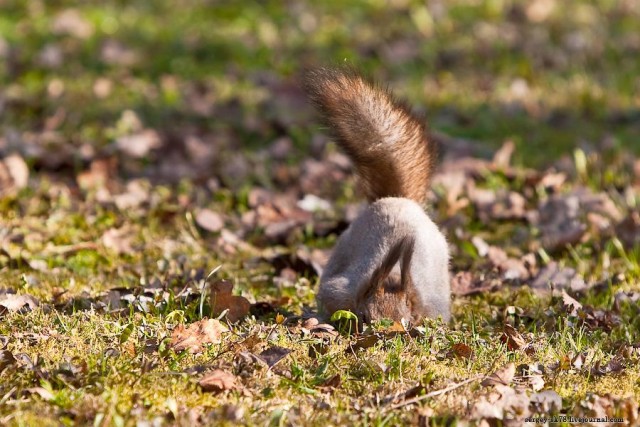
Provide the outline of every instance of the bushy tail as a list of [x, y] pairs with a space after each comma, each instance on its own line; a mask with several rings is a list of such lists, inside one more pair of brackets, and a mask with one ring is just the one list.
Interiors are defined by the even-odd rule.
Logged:
[[385, 197], [404, 197], [423, 203], [426, 198], [430, 178], [436, 156], [434, 143], [427, 139], [425, 125], [413, 115], [405, 104], [397, 100], [388, 90], [372, 84], [351, 69], [339, 69], [319, 68], [307, 72], [305, 79], [305, 88], [310, 98], [323, 115], [325, 121], [339, 144], [351, 158], [360, 177], [366, 195], [370, 201]]

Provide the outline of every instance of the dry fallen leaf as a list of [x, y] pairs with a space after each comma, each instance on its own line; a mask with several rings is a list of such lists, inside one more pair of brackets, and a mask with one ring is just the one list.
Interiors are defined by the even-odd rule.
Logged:
[[503, 279], [505, 280], [528, 279], [530, 275], [524, 260], [510, 257], [507, 254], [504, 250], [496, 246], [489, 245], [476, 235], [472, 241], [480, 256], [486, 256], [493, 266], [500, 272]]
[[232, 293], [233, 285], [230, 281], [224, 280], [219, 280], [212, 284], [210, 292], [210, 304], [213, 315], [217, 316], [221, 314], [223, 311], [228, 310], [226, 317], [231, 322], [235, 322], [245, 317], [249, 312], [251, 305], [247, 299], [241, 296], [234, 296]]
[[640, 243], [640, 212], [634, 210], [623, 220], [615, 227], [615, 234], [627, 248], [631, 248]]
[[318, 318], [316, 317], [310, 317], [303, 320], [301, 326], [306, 329], [309, 330], [315, 327], [320, 323]]
[[0, 353], [0, 373], [5, 368], [9, 366], [13, 365], [17, 363], [17, 361], [12, 353], [8, 350], [1, 350]]
[[526, 217], [526, 199], [520, 194], [515, 192], [502, 189], [497, 191], [486, 189], [478, 188], [471, 182], [468, 186], [467, 190], [469, 199], [476, 207], [478, 216], [482, 222], [494, 221], [497, 219], [503, 220], [512, 219], [520, 219]]
[[589, 394], [574, 408], [574, 415], [585, 417], [609, 419], [613, 417], [621, 417], [624, 421], [625, 425], [638, 425], [639, 416], [638, 403], [633, 396], [625, 398], [619, 398], [607, 393], [603, 396]]
[[504, 326], [503, 332], [500, 338], [501, 342], [505, 343], [509, 351], [513, 351], [522, 349], [526, 345], [526, 341], [518, 331], [512, 326], [506, 323]]
[[546, 171], [539, 181], [537, 185], [543, 188], [548, 192], [557, 192], [565, 182], [567, 178], [566, 174], [562, 173], [558, 173], [553, 171]]
[[494, 154], [493, 159], [493, 165], [498, 168], [502, 169], [506, 169], [510, 165], [512, 156], [515, 150], [515, 143], [511, 140], [506, 140], [498, 151]]
[[121, 229], [111, 228], [104, 232], [101, 239], [104, 246], [118, 254], [131, 254], [133, 251], [131, 244], [133, 237], [131, 230], [126, 227], [119, 228]]
[[257, 356], [262, 360], [271, 368], [289, 354], [293, 350], [277, 346], [275, 346], [265, 350]]
[[149, 201], [150, 195], [149, 187], [147, 182], [141, 179], [134, 179], [136, 180], [129, 181], [126, 186], [126, 191], [113, 197], [113, 201], [120, 210], [125, 211], [141, 207], [143, 204]]
[[596, 376], [606, 375], [606, 374], [622, 372], [625, 368], [624, 359], [621, 357], [616, 356], [607, 363], [603, 364], [598, 360], [590, 370], [590, 374]]
[[233, 364], [234, 362], [234, 370], [240, 377], [247, 378], [254, 376], [254, 373], [259, 370], [265, 370], [269, 369], [269, 368], [265, 361], [258, 356], [253, 353], [246, 351], [239, 351], [234, 357]]
[[500, 384], [506, 386], [510, 385], [512, 381], [515, 374], [515, 364], [510, 363], [496, 371], [483, 380], [481, 384], [486, 387], [495, 385]]
[[19, 311], [26, 307], [29, 311], [35, 309], [39, 304], [38, 300], [32, 296], [26, 294], [22, 295], [12, 294], [0, 294], [0, 315], [4, 311], [8, 311], [12, 312]]
[[560, 267], [558, 263], [554, 261], [552, 261], [540, 270], [538, 274], [530, 285], [533, 289], [546, 290], [551, 286], [554, 289], [563, 289], [567, 288], [576, 291], [584, 290], [587, 286], [584, 280], [580, 277], [575, 269], [568, 267]]
[[206, 374], [197, 384], [206, 392], [212, 392], [216, 393], [227, 390], [232, 390], [238, 387], [236, 376], [230, 373], [220, 369], [216, 369]]
[[310, 330], [311, 335], [317, 338], [328, 339], [336, 338], [339, 334], [332, 325], [323, 323], [313, 326]]
[[562, 398], [553, 390], [545, 390], [535, 394], [531, 396], [530, 401], [531, 405], [537, 413], [544, 414], [551, 414], [559, 412], [562, 408]]
[[570, 315], [576, 317], [578, 316], [579, 312], [583, 307], [581, 303], [580, 303], [569, 295], [563, 290], [562, 293], [562, 298], [564, 307], [565, 307]]
[[253, 209], [242, 215], [242, 222], [246, 229], [254, 229], [258, 227], [264, 230], [258, 243], [278, 243], [285, 242], [296, 229], [300, 229], [303, 225], [308, 224], [313, 218], [313, 214], [302, 209], [297, 206], [297, 198], [290, 194], [278, 195], [273, 195], [264, 191], [254, 191], [249, 196], [249, 206]]
[[92, 161], [88, 170], [81, 172], [76, 176], [76, 180], [80, 188], [87, 190], [92, 189], [99, 189], [110, 188], [112, 183], [118, 175], [118, 162], [116, 157], [109, 157], [105, 158], [99, 158]]
[[13, 182], [13, 186], [17, 189], [21, 189], [26, 187], [28, 183], [29, 175], [29, 169], [24, 159], [18, 154], [12, 154], [4, 158], [3, 162], [8, 174]]
[[205, 230], [212, 232], [219, 232], [224, 226], [224, 220], [220, 214], [209, 209], [201, 209], [196, 212], [195, 217], [195, 222], [201, 227]]
[[490, 419], [505, 420], [505, 425], [522, 425], [525, 417], [529, 416], [529, 399], [525, 391], [516, 389], [506, 386], [500, 384], [496, 384], [487, 395], [480, 397], [473, 405], [471, 409], [471, 417], [475, 419]]
[[218, 320], [214, 319], [204, 319], [189, 325], [188, 329], [182, 325], [178, 325], [172, 333], [170, 346], [176, 351], [180, 351], [187, 350], [191, 353], [198, 353], [204, 350], [204, 345], [217, 343], [221, 342], [221, 337], [223, 333], [228, 332], [228, 328]]
[[463, 296], [481, 293], [490, 291], [500, 285], [500, 283], [487, 278], [478, 277], [474, 277], [473, 273], [466, 271], [462, 271], [455, 274], [451, 279], [451, 290], [454, 295]]
[[456, 343], [451, 348], [450, 354], [454, 356], [459, 358], [470, 359], [474, 357], [474, 353], [472, 349], [467, 345], [463, 343]]
[[46, 401], [50, 401], [54, 399], [55, 397], [52, 392], [42, 387], [34, 387], [24, 390], [27, 392], [31, 394], [35, 394], [39, 395], [42, 399]]
[[611, 199], [606, 193], [594, 193], [590, 190], [585, 188], [578, 188], [566, 194], [555, 194], [540, 203], [537, 210], [528, 211], [527, 218], [530, 223], [540, 229], [542, 246], [549, 251], [562, 249], [569, 245], [575, 245], [587, 237], [588, 228], [586, 223], [588, 214], [598, 214], [603, 220], [607, 219], [616, 223], [622, 220], [622, 214]]
[[322, 382], [319, 386], [319, 388], [326, 390], [331, 390], [340, 387], [340, 386], [342, 382], [340, 374], [336, 374]]
[[382, 338], [380, 334], [368, 334], [366, 335], [362, 335], [357, 338], [355, 343], [349, 346], [348, 351], [369, 348], [375, 346]]
[[534, 391], [539, 391], [543, 389], [545, 385], [545, 383], [544, 378], [540, 375], [532, 375], [527, 378], [527, 383], [530, 388]]
[[148, 155], [150, 151], [161, 146], [161, 139], [157, 132], [153, 130], [148, 129], [141, 132], [126, 136], [123, 136], [117, 139], [116, 144], [117, 148], [129, 156], [136, 158], [142, 158]]

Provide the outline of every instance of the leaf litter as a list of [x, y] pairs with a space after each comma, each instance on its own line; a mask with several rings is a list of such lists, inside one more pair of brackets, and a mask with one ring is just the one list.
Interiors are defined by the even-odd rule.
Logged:
[[203, 319], [186, 327], [181, 324], [176, 326], [171, 335], [171, 339], [170, 346], [177, 352], [186, 350], [190, 353], [198, 353], [204, 351], [206, 345], [211, 344], [217, 344], [221, 342], [223, 334], [229, 332], [229, 328], [216, 319]]
[[[481, 262], [478, 269], [460, 269], [453, 275], [452, 286], [456, 295], [475, 295], [497, 291], [505, 285], [557, 290], [561, 292], [563, 306], [570, 317], [590, 328], [615, 326], [616, 316], [580, 303], [565, 291], [582, 292], [591, 286], [576, 269], [539, 256], [536, 248], [543, 248], [553, 253], [566, 247], [566, 243], [575, 244], [616, 230], [608, 225], [628, 222], [611, 204], [611, 199], [585, 191], [557, 195], [567, 183], [566, 175], [554, 172], [541, 176], [526, 172], [528, 182], [552, 192], [551, 198], [536, 205], [516, 192], [481, 188], [488, 172], [500, 170], [510, 179], [518, 175], [503, 157], [498, 156], [493, 162], [471, 162], [461, 175], [463, 185], [458, 185], [455, 198], [443, 201], [448, 204], [457, 203], [456, 215], [466, 215], [467, 208], [483, 222], [515, 222], [520, 226], [528, 224], [534, 227], [522, 236], [530, 246], [521, 251], [513, 250], [515, 243], [503, 248], [498, 238], [489, 243], [478, 235], [471, 236], [471, 242]], [[231, 323], [242, 322], [258, 304], [251, 304], [247, 298], [234, 294], [232, 281], [218, 279], [209, 284], [202, 270], [187, 270], [174, 269], [171, 274], [147, 279], [142, 286], [131, 288], [111, 288], [100, 298], [87, 298], [91, 307], [123, 312], [129, 307], [145, 312], [165, 305], [177, 297], [185, 306], [203, 299], [212, 316], [222, 316]], [[276, 198], [267, 192], [253, 191], [248, 206], [250, 214], [238, 219], [223, 217], [214, 210], [207, 208], [195, 209], [194, 223], [211, 234], [216, 247], [233, 246], [233, 250], [273, 242], [284, 242], [328, 207], [310, 209], [312, 199], [303, 194], [298, 198]], [[511, 422], [536, 411], [560, 411], [563, 401], [554, 390], [543, 390], [550, 374], [564, 365], [560, 363], [545, 370], [529, 367], [525, 369], [509, 364], [486, 377], [481, 383], [494, 389], [475, 400], [469, 411], [469, 417], [501, 420]], [[256, 345], [246, 342], [233, 349], [233, 373], [225, 366], [206, 371], [197, 382], [204, 392], [219, 393], [240, 388], [240, 378], [252, 378], [281, 364], [293, 349], [268, 344], [259, 337]], [[285, 286], [294, 286], [300, 277], [317, 278], [329, 253], [300, 243], [293, 251], [267, 251], [247, 264], [251, 269], [266, 264], [275, 272], [273, 282]], [[224, 349], [235, 326], [230, 327], [216, 319], [202, 319], [186, 325], [178, 324], [171, 332], [167, 345], [177, 353], [202, 354], [211, 345], [220, 345]], [[323, 360], [342, 339], [334, 327], [311, 317], [297, 323], [280, 320], [292, 332], [318, 341], [308, 344], [309, 354], [315, 360]], [[120, 210], [147, 211], [154, 204], [148, 183], [132, 180], [121, 192], [103, 199], [105, 204], [113, 203]], [[385, 345], [397, 335], [407, 340], [413, 334], [402, 325], [391, 326], [356, 335], [345, 354], [355, 354]], [[624, 373], [627, 365], [621, 358], [601, 358], [584, 362], [579, 354], [569, 359], [571, 369], [597, 377]], [[136, 250], [133, 230], [125, 226], [108, 228], [102, 232], [101, 243], [104, 248], [120, 255], [133, 255]], [[508, 350], [533, 355], [533, 344], [513, 326], [505, 324], [500, 338]], [[437, 395], [421, 386], [401, 397], [392, 397], [393, 407], [410, 404]], [[447, 357], [460, 360], [477, 360], [478, 356], [472, 346], [456, 342], [449, 349]], [[49, 252], [69, 256], [86, 249], [101, 251], [99, 246], [82, 243], [49, 247]], [[580, 230], [580, 239], [551, 244], [544, 238], [575, 226]], [[344, 375], [336, 373], [319, 381], [316, 386], [319, 390], [328, 391], [339, 389], [346, 379]], [[65, 368], [54, 373], [42, 371], [41, 376], [54, 375], [67, 383], [83, 373]], [[587, 210], [611, 221], [606, 227], [591, 228]], [[256, 227], [265, 228], [264, 237], [245, 239], [248, 231]], [[385, 373], [390, 369], [386, 363], [370, 362], [370, 370]], [[13, 354], [3, 351], [3, 365], [7, 367], [18, 363]], [[278, 370], [278, 375], [292, 376], [287, 364]], [[96, 172], [101, 180], [112, 180], [110, 173]], [[160, 344], [150, 346], [150, 355], [160, 351]], [[537, 229], [541, 232], [541, 244], [537, 246]], [[51, 399], [44, 388], [42, 399]], [[40, 394], [35, 387], [31, 393]]]

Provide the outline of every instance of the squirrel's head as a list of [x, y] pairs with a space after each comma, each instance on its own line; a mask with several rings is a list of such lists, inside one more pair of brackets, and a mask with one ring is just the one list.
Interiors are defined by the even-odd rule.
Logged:
[[411, 292], [401, 286], [399, 275], [391, 274], [381, 283], [371, 284], [374, 291], [367, 294], [362, 300], [357, 302], [356, 314], [363, 323], [369, 323], [372, 321], [387, 319], [398, 321], [403, 319], [415, 323], [420, 322], [424, 316], [419, 307], [415, 304], [411, 296]]

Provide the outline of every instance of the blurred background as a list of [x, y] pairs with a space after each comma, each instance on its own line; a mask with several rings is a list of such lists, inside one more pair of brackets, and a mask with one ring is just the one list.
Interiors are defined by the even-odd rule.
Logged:
[[326, 140], [299, 87], [303, 67], [348, 63], [391, 88], [429, 118], [431, 129], [440, 134], [464, 139], [480, 153], [498, 148], [507, 138], [515, 143], [514, 162], [532, 167], [546, 166], [579, 147], [587, 153], [615, 149], [637, 153], [640, 149], [640, 2], [636, 0], [430, 1], [204, 1], [189, 0], [127, 1], [44, 1], [0, 0], [0, 154], [18, 153], [35, 173], [54, 173], [77, 180], [85, 170], [114, 170], [123, 177], [144, 177], [165, 182], [193, 179], [232, 187], [248, 180], [267, 185], [277, 171], [269, 163], [274, 160], [295, 163], [308, 156], [322, 156]]

